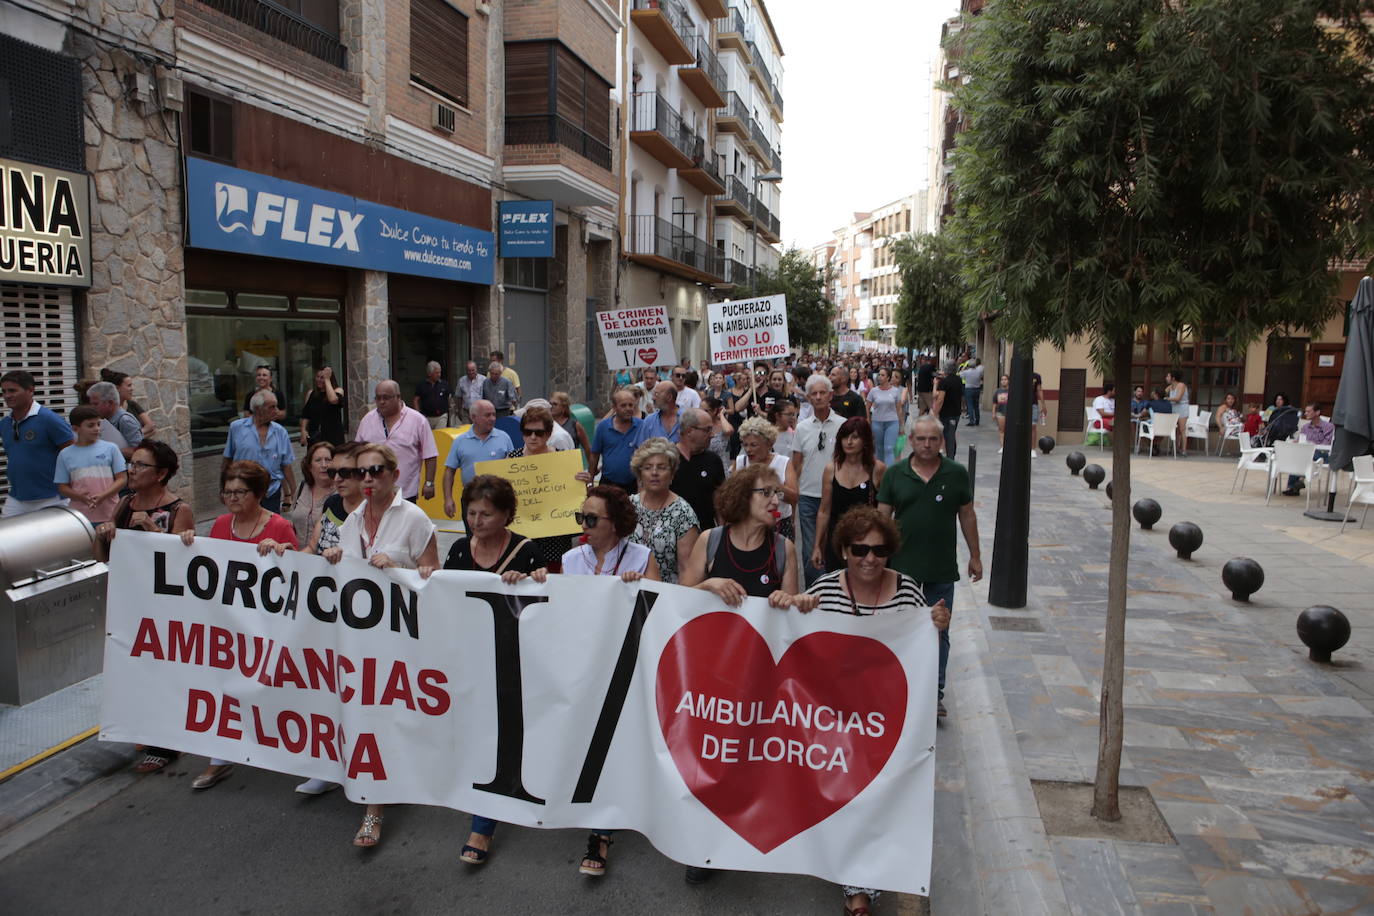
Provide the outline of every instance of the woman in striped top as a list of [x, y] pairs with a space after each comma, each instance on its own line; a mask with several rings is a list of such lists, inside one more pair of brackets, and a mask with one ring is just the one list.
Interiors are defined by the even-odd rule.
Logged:
[[[835, 550], [844, 559], [845, 567], [816, 579], [805, 594], [770, 602], [777, 608], [792, 604], [805, 613], [814, 609], [857, 615], [889, 614], [926, 607], [927, 602], [915, 581], [908, 576], [887, 568], [887, 562], [899, 547], [899, 535], [893, 520], [873, 506], [857, 506], [846, 513], [835, 526], [832, 537]], [[844, 885], [843, 890], [846, 897], [845, 911], [852, 916], [867, 916], [880, 894], [877, 889]], [[949, 626], [950, 612], [942, 599], [930, 609], [932, 621], [940, 631]]]

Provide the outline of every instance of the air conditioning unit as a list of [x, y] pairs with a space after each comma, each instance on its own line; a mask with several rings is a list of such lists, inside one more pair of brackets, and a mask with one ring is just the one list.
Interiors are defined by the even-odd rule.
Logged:
[[453, 133], [455, 129], [456, 117], [456, 110], [450, 106], [437, 101], [432, 103], [432, 128], [447, 133]]

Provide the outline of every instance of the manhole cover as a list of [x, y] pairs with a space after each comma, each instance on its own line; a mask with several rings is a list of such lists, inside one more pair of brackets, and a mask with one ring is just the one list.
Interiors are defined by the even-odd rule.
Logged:
[[992, 629], [996, 630], [1028, 632], [1044, 632], [1041, 624], [1037, 619], [1031, 618], [1000, 616], [989, 616], [989, 621]]

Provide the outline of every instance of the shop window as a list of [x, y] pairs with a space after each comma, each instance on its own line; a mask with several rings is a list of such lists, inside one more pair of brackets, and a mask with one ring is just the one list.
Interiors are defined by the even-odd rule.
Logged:
[[410, 0], [410, 75], [412, 81], [450, 99], [465, 108], [468, 102], [468, 18], [444, 0]]
[[290, 299], [284, 295], [273, 295], [238, 293], [235, 298], [236, 305], [240, 308], [259, 310], [285, 311], [290, 309]]
[[219, 291], [193, 290], [187, 290], [185, 296], [185, 303], [188, 308], [227, 308], [229, 304], [229, 297], [227, 293]]
[[1225, 329], [1220, 326], [1204, 326], [1197, 328], [1187, 327], [1174, 331], [1153, 327], [1142, 327], [1137, 332], [1133, 355], [1134, 363], [1131, 385], [1144, 385], [1147, 391], [1164, 386], [1165, 373], [1176, 369], [1189, 389], [1189, 401], [1205, 410], [1214, 410], [1228, 392], [1242, 397], [1241, 385], [1244, 367], [1244, 353], [1236, 350], [1227, 339]]
[[195, 91], [186, 91], [186, 130], [190, 152], [196, 155], [232, 164], [234, 160], [233, 106], [231, 101]]
[[530, 289], [545, 290], [549, 289], [548, 276], [548, 259], [534, 258], [511, 258], [504, 261], [503, 278], [505, 285]]
[[329, 313], [339, 313], [341, 305], [338, 299], [327, 298], [297, 297], [297, 307], [299, 311], [306, 312]]

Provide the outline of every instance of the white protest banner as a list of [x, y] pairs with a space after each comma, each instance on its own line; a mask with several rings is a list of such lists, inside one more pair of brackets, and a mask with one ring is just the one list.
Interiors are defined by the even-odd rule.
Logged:
[[442, 805], [525, 826], [633, 829], [677, 862], [731, 869], [812, 874], [835, 882], [928, 894], [932, 836], [937, 634], [925, 612], [872, 617], [773, 610], [758, 598], [730, 610], [709, 593], [655, 582], [627, 584], [614, 577], [550, 576], [548, 582], [505, 586], [493, 574], [441, 571], [424, 581], [413, 570], [380, 570], [350, 559], [333, 566], [310, 554], [258, 557], [251, 545], [198, 537], [190, 548], [168, 535], [121, 531], [114, 543], [108, 594], [102, 738], [169, 747], [296, 775], [339, 781], [355, 803]]
[[856, 332], [840, 332], [838, 335], [838, 348], [839, 352], [859, 352], [861, 345], [861, 335]]
[[774, 295], [765, 297], [735, 300], [708, 304], [709, 334], [712, 366], [735, 362], [785, 357], [789, 351], [789, 340], [785, 296]]
[[677, 363], [677, 358], [666, 306], [649, 306], [597, 312], [597, 319], [608, 367], [613, 371], [629, 368], [644, 368]]

